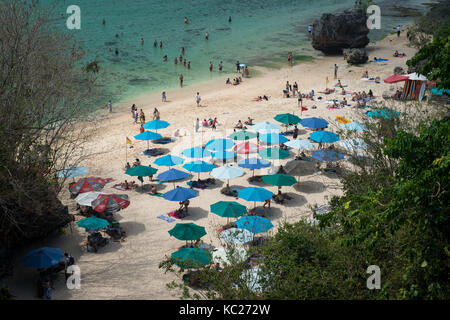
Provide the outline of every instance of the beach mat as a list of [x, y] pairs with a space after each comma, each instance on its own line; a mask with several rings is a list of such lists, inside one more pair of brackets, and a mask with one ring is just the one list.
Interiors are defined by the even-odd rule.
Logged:
[[350, 120], [340, 116], [336, 116], [336, 121], [337, 121], [343, 124], [346, 124], [351, 122]]
[[150, 196], [163, 197], [164, 195], [164, 193], [158, 193], [154, 194], [148, 193]]
[[173, 220], [173, 218], [162, 215], [156, 217], [169, 223], [176, 221], [175, 220], [174, 218]]

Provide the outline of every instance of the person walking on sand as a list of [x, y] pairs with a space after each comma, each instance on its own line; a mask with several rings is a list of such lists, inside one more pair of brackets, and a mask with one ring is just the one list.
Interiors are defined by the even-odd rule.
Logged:
[[401, 26], [399, 25], [396, 27], [397, 31], [397, 36], [400, 37], [401, 30]]
[[201, 106], [200, 105], [201, 98], [199, 94], [199, 92], [197, 92], [196, 99], [197, 107]]
[[155, 107], [153, 114], [153, 120], [160, 120], [160, 114], [158, 109], [156, 108]]
[[336, 63], [334, 66], [334, 79], [338, 79], [337, 78], [338, 67]]
[[183, 87], [183, 76], [184, 75], [180, 74], [179, 79], [180, 83], [180, 87]]
[[240, 64], [239, 59], [236, 63], [236, 67], [237, 73], [240, 73]]
[[198, 131], [200, 127], [200, 123], [199, 118], [197, 118], [195, 124], [195, 132], [199, 132]]
[[166, 102], [166, 93], [164, 90], [161, 95], [162, 95], [162, 102]]
[[108, 105], [108, 109], [111, 114], [112, 112], [112, 104], [111, 100], [109, 100]]
[[131, 116], [133, 120], [134, 118], [134, 110], [136, 110], [136, 106], [134, 103], [131, 108]]
[[134, 124], [137, 124], [138, 120], [138, 114], [137, 107], [134, 111]]

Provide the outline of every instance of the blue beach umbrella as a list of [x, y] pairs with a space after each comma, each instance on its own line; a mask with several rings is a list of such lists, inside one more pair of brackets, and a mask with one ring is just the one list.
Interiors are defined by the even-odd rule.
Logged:
[[340, 140], [339, 136], [336, 134], [332, 132], [328, 131], [317, 131], [310, 134], [310, 139], [317, 142], [322, 143], [332, 143]]
[[221, 151], [231, 149], [236, 144], [230, 139], [213, 139], [208, 142], [205, 147], [210, 150], [213, 151]]
[[170, 124], [166, 121], [160, 120], [153, 120], [148, 122], [143, 125], [144, 128], [150, 130], [155, 130], [167, 128]]
[[172, 201], [183, 201], [196, 197], [198, 194], [198, 192], [194, 190], [188, 188], [180, 187], [178, 186], [172, 190], [165, 193], [163, 197], [167, 200]]
[[301, 120], [300, 123], [303, 127], [305, 127], [313, 129], [326, 128], [328, 124], [329, 123], [325, 120], [320, 118], [312, 117], [310, 118], [306, 118]]
[[285, 145], [295, 149], [313, 149], [314, 147], [314, 145], [310, 142], [311, 141], [298, 139], [299, 140], [294, 140], [288, 141]]
[[246, 229], [231, 228], [221, 232], [220, 236], [225, 242], [235, 244], [244, 244], [249, 242], [253, 240], [254, 236], [254, 234]]
[[219, 151], [215, 152], [212, 155], [213, 158], [220, 159], [229, 159], [234, 158], [238, 155], [236, 153], [224, 150]]
[[201, 158], [208, 157], [212, 156], [212, 153], [206, 149], [201, 147], [192, 147], [194, 148], [185, 149], [182, 153], [183, 156], [191, 158]]
[[341, 154], [331, 150], [324, 149], [320, 149], [320, 150], [313, 152], [312, 157], [318, 160], [322, 161], [331, 162], [340, 160], [344, 158], [344, 155]]
[[189, 177], [189, 173], [175, 169], [171, 169], [169, 170], [164, 172], [158, 175], [157, 178], [162, 181], [174, 181], [183, 179]]
[[342, 127], [348, 130], [353, 131], [361, 132], [362, 131], [366, 131], [368, 130], [366, 126], [365, 125], [360, 123], [356, 121], [353, 121], [353, 122], [345, 124], [342, 125]]
[[162, 135], [151, 131], [145, 131], [141, 133], [133, 137], [138, 140], [142, 140], [147, 141], [148, 147], [149, 150], [149, 141], [161, 139], [162, 137]]
[[261, 122], [254, 125], [254, 126], [251, 128], [257, 132], [264, 133], [277, 132], [281, 131], [281, 126], [277, 124], [271, 122], [265, 121], [266, 122]]
[[85, 218], [77, 222], [77, 225], [82, 228], [84, 228], [88, 230], [94, 230], [106, 228], [109, 224], [107, 220], [95, 217], [96, 216], [92, 216], [88, 218]]
[[249, 230], [251, 232], [255, 234], [265, 232], [274, 227], [270, 220], [269, 219], [257, 216], [241, 216], [235, 223], [238, 228], [243, 229]]
[[290, 140], [285, 137], [285, 136], [279, 133], [275, 133], [273, 132], [271, 133], [265, 133], [260, 135], [259, 138], [262, 141], [269, 144], [277, 144], [284, 143]]
[[38, 269], [46, 268], [58, 264], [64, 257], [63, 252], [59, 248], [45, 247], [41, 247], [43, 248], [36, 249], [29, 252], [22, 258], [22, 261], [25, 266]]
[[248, 187], [238, 191], [238, 197], [243, 199], [247, 201], [253, 201], [255, 204], [255, 208], [256, 206], [256, 201], [261, 202], [270, 199], [272, 199], [273, 195], [273, 193], [268, 190], [263, 188], [253, 187]]
[[159, 166], [168, 166], [170, 167], [176, 165], [182, 164], [184, 161], [184, 159], [183, 158], [171, 155], [165, 155], [167, 156], [160, 157], [155, 160], [154, 163], [155, 164]]
[[216, 168], [214, 165], [203, 161], [192, 161], [194, 162], [190, 162], [183, 165], [183, 168], [191, 172], [196, 172], [200, 174], [202, 172], [209, 172]]
[[61, 178], [74, 178], [88, 173], [89, 171], [90, 170], [86, 167], [80, 166], [69, 166], [57, 172], [57, 176]]
[[249, 158], [241, 160], [238, 162], [238, 166], [253, 170], [253, 176], [254, 174], [254, 170], [256, 169], [260, 169], [265, 168], [270, 166], [271, 164], [270, 162], [262, 159], [256, 158]]

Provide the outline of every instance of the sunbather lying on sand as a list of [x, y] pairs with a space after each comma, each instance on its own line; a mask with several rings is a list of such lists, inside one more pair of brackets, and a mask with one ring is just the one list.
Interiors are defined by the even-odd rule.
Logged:
[[335, 89], [326, 88], [324, 91], [320, 92], [321, 93], [326, 94], [330, 94], [335, 92]]
[[126, 179], [125, 182], [117, 184], [116, 184], [112, 187], [119, 187], [125, 190], [131, 190], [137, 187], [135, 181], [128, 182]]

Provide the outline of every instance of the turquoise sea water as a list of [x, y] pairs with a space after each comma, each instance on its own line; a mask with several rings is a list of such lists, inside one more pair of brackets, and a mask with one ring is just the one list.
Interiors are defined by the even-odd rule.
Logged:
[[[64, 0], [57, 2], [57, 10], [67, 16], [66, 9], [69, 5], [78, 5], [81, 10], [81, 30], [69, 30], [80, 40], [87, 55], [86, 61], [97, 59], [100, 63], [102, 77], [101, 84], [102, 92], [98, 100], [104, 102], [110, 99], [114, 101], [125, 100], [137, 95], [154, 91], [168, 90], [179, 85], [178, 76], [183, 73], [185, 86], [219, 76], [218, 63], [223, 60], [223, 72], [228, 73], [234, 72], [236, 59], [251, 66], [278, 66], [285, 65], [288, 51], [292, 51], [295, 56], [313, 56], [317, 54], [311, 47], [307, 32], [307, 26], [325, 12], [336, 12], [353, 6], [354, 0], [232, 0], [226, 1], [218, 0]], [[370, 37], [373, 41], [388, 32], [392, 32], [395, 25], [408, 23], [413, 19], [407, 18], [382, 17], [382, 30], [371, 31]], [[395, 5], [412, 7], [423, 11], [425, 7], [418, 0], [388, 1], [375, 1], [382, 9], [382, 13], [387, 12]], [[184, 58], [191, 62], [191, 69], [187, 70], [181, 63], [174, 65], [174, 58], [180, 55], [182, 46], [186, 49]], [[56, 27], [65, 29], [66, 20], [62, 18], [56, 22]], [[209, 72], [209, 60], [214, 64], [213, 73]], [[184, 24], [184, 17], [189, 18], [189, 24]], [[205, 40], [205, 32], [209, 32], [209, 40]], [[168, 56], [168, 62], [162, 61], [164, 55]], [[153, 46], [154, 39], [158, 41], [158, 47]], [[159, 40], [163, 42], [163, 48], [159, 48]], [[120, 52], [117, 57], [114, 52], [116, 48]], [[228, 22], [228, 16], [232, 16], [232, 23]], [[102, 25], [103, 18], [107, 23]], [[144, 37], [144, 45], [140, 44]]]

